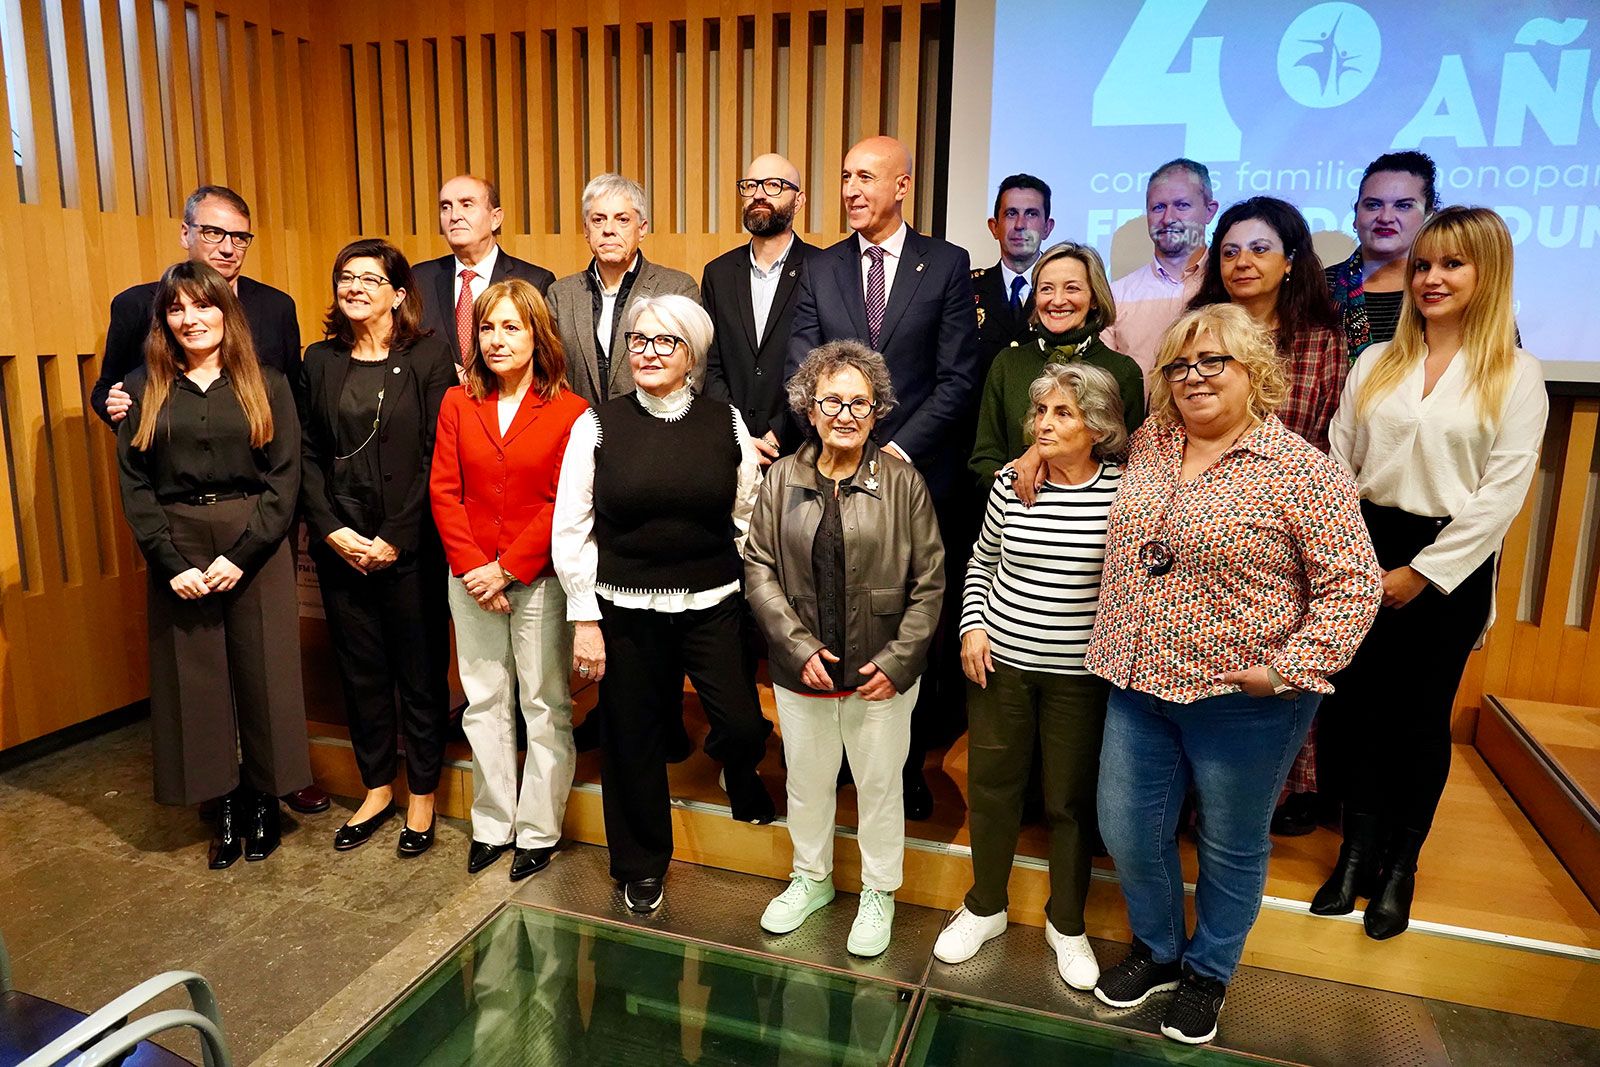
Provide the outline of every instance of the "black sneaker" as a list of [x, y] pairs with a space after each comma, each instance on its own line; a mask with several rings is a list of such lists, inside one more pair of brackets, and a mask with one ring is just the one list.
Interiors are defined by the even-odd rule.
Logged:
[[1094, 989], [1095, 997], [1107, 1005], [1117, 1008], [1131, 1008], [1140, 1005], [1153, 994], [1178, 988], [1182, 971], [1179, 962], [1157, 963], [1152, 959], [1151, 949], [1135, 938], [1129, 953], [1122, 962], [1102, 973]]
[[1216, 1036], [1219, 1016], [1225, 1002], [1226, 984], [1221, 981], [1201, 976], [1184, 966], [1181, 981], [1161, 1020], [1160, 1030], [1166, 1037], [1185, 1044], [1196, 1045], [1207, 1043]]
[[660, 906], [664, 898], [664, 881], [659, 878], [647, 878], [625, 883], [624, 898], [629, 909], [638, 914], [650, 914]]

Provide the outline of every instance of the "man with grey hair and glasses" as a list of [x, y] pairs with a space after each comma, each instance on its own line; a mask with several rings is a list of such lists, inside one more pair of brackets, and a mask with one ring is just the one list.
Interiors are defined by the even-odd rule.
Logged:
[[[556, 280], [546, 296], [566, 352], [568, 381], [573, 391], [595, 406], [634, 390], [628, 358], [621, 341], [621, 326], [631, 302], [649, 296], [679, 294], [700, 302], [699, 287], [688, 274], [647, 261], [639, 245], [650, 229], [644, 189], [636, 182], [617, 173], [604, 173], [591, 179], [582, 193], [583, 229], [592, 257], [585, 270]], [[694, 381], [697, 391], [704, 382]]]

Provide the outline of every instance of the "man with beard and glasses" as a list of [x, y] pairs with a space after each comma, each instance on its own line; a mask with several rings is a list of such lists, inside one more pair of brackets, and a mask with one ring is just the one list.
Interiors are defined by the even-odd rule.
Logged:
[[1154, 247], [1153, 260], [1113, 282], [1111, 290], [1116, 310], [1116, 322], [1101, 335], [1101, 341], [1113, 350], [1131, 356], [1148, 376], [1165, 331], [1181, 314], [1202, 283], [1206, 256], [1206, 229], [1218, 210], [1207, 167], [1193, 160], [1179, 157], [1162, 165], [1150, 176], [1146, 198], [1148, 227]]
[[702, 302], [714, 324], [714, 338], [707, 357], [705, 394], [729, 402], [742, 416], [765, 465], [775, 459], [789, 423], [783, 383], [793, 315], [804, 261], [813, 249], [796, 235], [792, 223], [807, 201], [798, 170], [789, 160], [774, 153], [755, 158], [735, 187], [744, 204], [742, 222], [752, 239], [708, 263], [701, 279]]

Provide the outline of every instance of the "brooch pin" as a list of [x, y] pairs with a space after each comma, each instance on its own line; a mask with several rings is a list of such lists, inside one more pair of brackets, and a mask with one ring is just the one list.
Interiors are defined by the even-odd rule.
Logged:
[[917, 272], [923, 272], [925, 264], [919, 263], [915, 268]]
[[879, 482], [877, 478], [878, 461], [875, 459], [869, 461], [869, 475], [863, 484], [866, 489], [875, 492], [879, 489]]

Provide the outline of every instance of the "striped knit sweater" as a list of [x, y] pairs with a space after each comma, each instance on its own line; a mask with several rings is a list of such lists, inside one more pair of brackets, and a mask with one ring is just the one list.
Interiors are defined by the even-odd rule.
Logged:
[[1083, 659], [1097, 613], [1108, 513], [1121, 479], [1121, 467], [1107, 463], [1085, 485], [1067, 486], [1046, 482], [1032, 507], [1025, 507], [1014, 493], [1010, 474], [997, 479], [990, 493], [980, 534], [975, 544], [964, 584], [961, 633], [980, 628], [987, 630], [993, 658], [1015, 668], [1051, 673], [1084, 674]]

